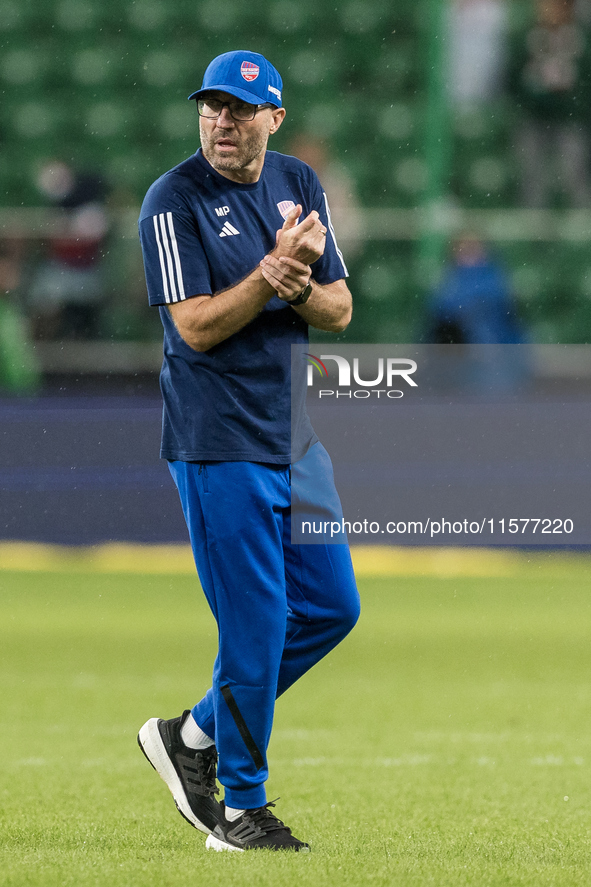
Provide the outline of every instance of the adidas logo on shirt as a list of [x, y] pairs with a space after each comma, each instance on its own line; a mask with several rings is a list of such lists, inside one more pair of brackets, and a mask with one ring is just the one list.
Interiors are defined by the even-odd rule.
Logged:
[[236, 235], [241, 234], [230, 222], [226, 221], [219, 235], [221, 237]]

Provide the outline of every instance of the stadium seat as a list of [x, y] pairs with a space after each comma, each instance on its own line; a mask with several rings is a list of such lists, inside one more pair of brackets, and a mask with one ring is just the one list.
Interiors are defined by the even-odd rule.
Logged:
[[149, 86], [167, 88], [178, 83], [182, 79], [186, 79], [190, 61], [186, 53], [171, 49], [157, 49], [146, 51], [143, 57], [140, 74], [143, 81]]
[[179, 22], [181, 13], [179, 7], [183, 4], [171, 3], [164, 3], [159, 0], [132, 0], [125, 8], [125, 18], [129, 28], [137, 34], [156, 34], [160, 37], [166, 30]]
[[224, 34], [230, 32], [240, 33], [240, 26], [248, 15], [247, 4], [241, 3], [236, 0], [225, 0], [224, 4], [215, 0], [204, 0], [206, 1], [195, 5], [195, 23], [211, 34]]
[[186, 99], [165, 105], [161, 110], [158, 119], [158, 127], [161, 138], [171, 141], [185, 141], [189, 144], [195, 144], [196, 150], [198, 139], [198, 117], [193, 103], [189, 104]]
[[40, 149], [43, 149], [43, 141], [57, 132], [64, 121], [59, 109], [49, 100], [45, 100], [43, 96], [39, 96], [33, 99], [16, 104], [10, 106], [8, 113], [5, 119], [7, 139], [21, 139], [26, 141], [40, 140]]
[[83, 115], [84, 127], [88, 137], [95, 139], [100, 143], [106, 140], [120, 139], [129, 140], [130, 145], [135, 134], [135, 125], [137, 121], [137, 108], [132, 101], [116, 100], [112, 97], [93, 102], [86, 106]]
[[377, 92], [399, 100], [412, 98], [412, 91], [418, 84], [422, 78], [418, 41], [413, 37], [399, 38], [391, 45], [383, 48], [377, 53], [373, 53], [368, 61], [372, 81]]
[[42, 50], [21, 44], [14, 44], [3, 53], [0, 63], [0, 79], [3, 85], [14, 88], [23, 87], [29, 90], [42, 83], [43, 76], [47, 63], [46, 53]]
[[383, 26], [389, 15], [391, 7], [389, 3], [377, 0], [350, 0], [337, 10], [337, 14], [340, 26], [345, 33], [357, 36], [364, 36], [370, 34], [383, 33]]
[[55, 26], [63, 31], [72, 33], [91, 32], [96, 34], [102, 24], [104, 11], [103, 5], [97, 0], [58, 0], [55, 7]]
[[315, 89], [326, 100], [328, 90], [335, 87], [339, 78], [340, 68], [338, 53], [331, 51], [322, 52], [316, 49], [303, 48], [289, 56], [283, 69], [284, 73], [283, 78], [287, 84], [306, 89]]
[[427, 168], [426, 163], [420, 152], [415, 151], [395, 160], [391, 168], [390, 183], [396, 187], [399, 191], [407, 194], [417, 199], [422, 194], [427, 183]]
[[376, 131], [383, 137], [383, 141], [391, 144], [400, 143], [407, 143], [419, 136], [424, 112], [423, 108], [414, 103], [406, 101], [387, 101], [375, 107], [373, 122]]
[[23, 3], [16, 0], [1, 0], [0, 5], [0, 36], [9, 37], [19, 33], [26, 33], [34, 13], [32, 5]]
[[295, 2], [295, 0], [281, 0], [270, 5], [268, 11], [269, 23], [272, 30], [279, 35], [291, 36], [307, 30], [309, 22], [309, 4], [302, 2]]
[[495, 195], [495, 204], [502, 198], [502, 193], [508, 184], [510, 173], [508, 167], [503, 158], [492, 155], [483, 155], [472, 162], [467, 172], [468, 181], [470, 186], [489, 197]]
[[84, 88], [91, 89], [102, 88], [106, 85], [111, 86], [118, 82], [118, 76], [123, 66], [123, 60], [119, 52], [109, 43], [105, 42], [101, 45], [93, 44], [87, 44], [73, 49], [69, 61], [69, 73], [72, 83], [72, 88]]
[[121, 188], [134, 194], [143, 196], [152, 182], [168, 168], [174, 164], [161, 164], [149, 150], [139, 148], [135, 146], [124, 146], [120, 143], [112, 145], [110, 151], [103, 156], [103, 165], [110, 182], [116, 187]]

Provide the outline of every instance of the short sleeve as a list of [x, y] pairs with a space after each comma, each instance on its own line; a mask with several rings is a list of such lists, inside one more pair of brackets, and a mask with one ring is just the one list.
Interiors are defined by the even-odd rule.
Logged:
[[319, 214], [321, 221], [327, 229], [327, 234], [325, 252], [313, 265], [313, 277], [320, 284], [326, 284], [349, 276], [343, 255], [338, 245], [332, 221], [327, 197], [316, 175], [314, 173], [313, 188], [313, 207]]
[[139, 235], [142, 248], [149, 303], [154, 306], [178, 302], [195, 295], [212, 293], [211, 276], [195, 216], [172, 189], [163, 187], [162, 179], [153, 185], [146, 196], [139, 222]]

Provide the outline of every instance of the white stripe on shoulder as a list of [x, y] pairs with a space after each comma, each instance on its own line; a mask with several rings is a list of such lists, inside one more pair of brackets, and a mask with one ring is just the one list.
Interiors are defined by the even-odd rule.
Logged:
[[161, 213], [158, 218], [159, 218], [160, 230], [164, 252], [166, 257], [166, 264], [170, 289], [171, 299], [172, 302], [178, 302], [177, 289], [175, 282], [173, 263], [170, 244], [166, 227], [165, 214]]
[[327, 197], [325, 192], [323, 192], [324, 199], [328, 222], [329, 228], [338, 257], [342, 265], [344, 272], [344, 276], [348, 278], [349, 274], [342, 253], [338, 246], [331, 218], [331, 215]]
[[167, 212], [167, 219], [168, 227], [173, 253], [175, 266], [179, 297], [182, 301], [186, 298], [185, 293], [180, 259], [177, 241], [174, 228], [174, 224], [172, 212]]
[[156, 240], [162, 276], [163, 291], [166, 303], [170, 303], [170, 299], [168, 283], [163, 251], [160, 236], [158, 215], [154, 215], [153, 220]]

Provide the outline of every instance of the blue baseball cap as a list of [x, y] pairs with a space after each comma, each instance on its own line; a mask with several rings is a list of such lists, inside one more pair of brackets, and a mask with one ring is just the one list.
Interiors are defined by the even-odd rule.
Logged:
[[251, 104], [262, 104], [271, 103], [277, 107], [282, 107], [282, 80], [277, 70], [260, 54], [242, 50], [225, 53], [214, 58], [205, 71], [201, 88], [189, 96], [189, 100], [200, 98], [203, 93], [210, 91], [223, 91]]

